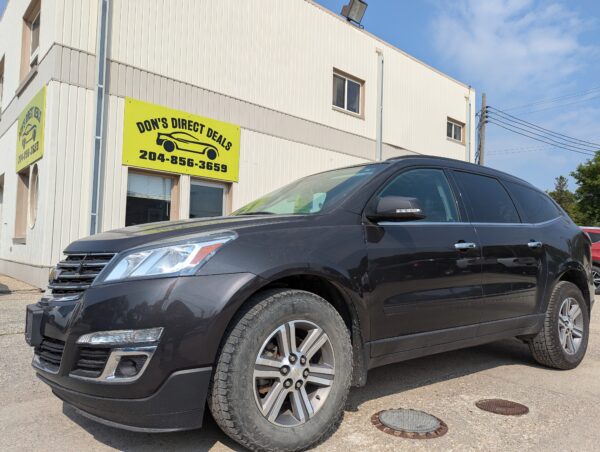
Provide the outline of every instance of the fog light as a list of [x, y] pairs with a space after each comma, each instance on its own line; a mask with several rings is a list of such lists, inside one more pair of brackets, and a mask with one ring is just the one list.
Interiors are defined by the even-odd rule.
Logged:
[[115, 377], [119, 378], [120, 377], [128, 378], [136, 376], [144, 366], [144, 364], [147, 360], [147, 356], [143, 355], [133, 356], [123, 357], [120, 361], [115, 372]]
[[77, 340], [77, 344], [98, 345], [128, 345], [133, 344], [158, 342], [163, 331], [162, 327], [137, 330], [121, 330], [96, 332], [83, 335]]

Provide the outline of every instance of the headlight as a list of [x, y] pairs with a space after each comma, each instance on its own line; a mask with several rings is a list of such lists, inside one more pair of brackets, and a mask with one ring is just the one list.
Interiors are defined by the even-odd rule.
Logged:
[[135, 249], [124, 255], [104, 270], [97, 279], [97, 283], [153, 276], [179, 276], [192, 275], [217, 252], [219, 248], [236, 237], [236, 233], [209, 235], [167, 245]]

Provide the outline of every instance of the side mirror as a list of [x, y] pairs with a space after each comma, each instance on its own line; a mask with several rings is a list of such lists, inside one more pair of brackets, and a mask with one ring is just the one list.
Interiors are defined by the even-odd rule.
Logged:
[[368, 218], [374, 221], [403, 221], [420, 220], [426, 218], [418, 200], [415, 198], [396, 196], [386, 196], [379, 199], [375, 207], [375, 211], [367, 215]]

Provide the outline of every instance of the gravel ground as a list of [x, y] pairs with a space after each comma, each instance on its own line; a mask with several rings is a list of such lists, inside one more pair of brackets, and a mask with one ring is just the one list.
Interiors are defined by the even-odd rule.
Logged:
[[[591, 336], [586, 360], [573, 371], [559, 371], [543, 368], [534, 363], [526, 346], [515, 340], [508, 340], [464, 350], [432, 356], [372, 370], [366, 387], [352, 390], [347, 405], [343, 423], [335, 434], [317, 449], [325, 451], [372, 450], [483, 450], [487, 451], [560, 450], [600, 450], [600, 431], [596, 425], [600, 416], [600, 314], [598, 305], [592, 315]], [[19, 282], [0, 275], [0, 401], [0, 451], [43, 449], [47, 451], [152, 450], [239, 450], [238, 446], [221, 433], [209, 416], [202, 430], [165, 434], [144, 434], [127, 432], [97, 424], [82, 417], [61, 402], [36, 378], [30, 365], [32, 353], [22, 337], [25, 305], [36, 301], [41, 292]], [[424, 410], [444, 420], [450, 429], [444, 437], [427, 440], [411, 440], [393, 437], [378, 430], [370, 424], [370, 415], [383, 409], [400, 407]], [[513, 400], [528, 405], [530, 414], [519, 417], [504, 417], [480, 411], [473, 405], [479, 398], [498, 398]]]

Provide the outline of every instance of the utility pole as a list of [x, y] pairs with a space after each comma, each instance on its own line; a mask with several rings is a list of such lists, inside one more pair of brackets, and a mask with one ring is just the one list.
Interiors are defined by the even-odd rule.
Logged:
[[478, 146], [476, 159], [476, 163], [483, 166], [485, 161], [484, 159], [485, 153], [485, 138], [487, 118], [487, 113], [486, 94], [482, 92], [481, 110], [480, 115], [480, 119], [478, 131], [479, 136], [478, 139]]
[[383, 52], [380, 48], [376, 50], [378, 61], [378, 74], [377, 97], [376, 127], [376, 161], [383, 161], [383, 146], [382, 142], [383, 136], [382, 137], [383, 129], [383, 98], [384, 68], [384, 59]]

